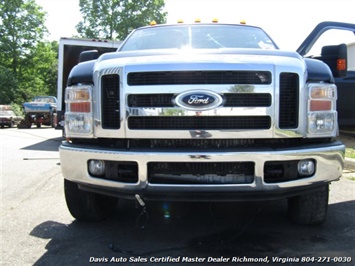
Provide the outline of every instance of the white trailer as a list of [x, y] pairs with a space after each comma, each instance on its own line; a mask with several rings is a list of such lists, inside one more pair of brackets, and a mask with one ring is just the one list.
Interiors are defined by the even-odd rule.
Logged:
[[62, 37], [59, 42], [58, 63], [57, 95], [58, 105], [57, 109], [58, 119], [58, 123], [55, 129], [62, 129], [63, 125], [62, 120], [65, 110], [64, 96], [67, 83], [68, 76], [73, 67], [78, 63], [81, 52], [91, 50], [97, 50], [100, 55], [104, 53], [116, 51], [121, 43], [120, 41], [102, 40], [89, 39], [67, 38]]

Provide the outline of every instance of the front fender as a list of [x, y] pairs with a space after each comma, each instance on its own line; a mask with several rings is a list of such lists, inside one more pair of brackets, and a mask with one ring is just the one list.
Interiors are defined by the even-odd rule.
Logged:
[[68, 79], [68, 84], [66, 85], [70, 86], [75, 84], [82, 83], [88, 84], [93, 83], [93, 71], [96, 60], [90, 60], [92, 61], [88, 61], [80, 63], [73, 68], [70, 73]]
[[321, 82], [321, 81], [329, 83], [335, 83], [335, 81], [333, 76], [331, 70], [328, 65], [327, 65], [323, 62], [319, 60], [307, 58], [305, 58], [306, 68], [307, 66], [308, 77], [307, 82]]

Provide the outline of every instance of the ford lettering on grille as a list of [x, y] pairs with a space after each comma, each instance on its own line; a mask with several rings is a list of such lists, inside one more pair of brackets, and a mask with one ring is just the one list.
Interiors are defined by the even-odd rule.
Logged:
[[190, 91], [179, 94], [175, 99], [175, 104], [185, 109], [195, 111], [199, 111], [210, 110], [215, 108], [221, 105], [223, 101], [223, 99], [219, 94], [212, 92]]

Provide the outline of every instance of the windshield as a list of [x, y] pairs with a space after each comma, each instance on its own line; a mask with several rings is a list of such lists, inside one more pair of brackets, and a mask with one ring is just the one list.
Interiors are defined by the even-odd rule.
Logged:
[[246, 48], [269, 49], [276, 49], [275, 45], [265, 32], [258, 28], [246, 26], [234, 25], [225, 25], [213, 24], [211, 25], [180, 25], [160, 26], [148, 28], [148, 27], [136, 30], [127, 40], [120, 49], [122, 51], [145, 50], [150, 49], [182, 49], [186, 48], [193, 49], [207, 49], [230, 48]]

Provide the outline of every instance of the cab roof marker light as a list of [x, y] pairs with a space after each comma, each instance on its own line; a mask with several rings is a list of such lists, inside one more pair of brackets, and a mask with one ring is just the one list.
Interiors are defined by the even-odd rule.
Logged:
[[154, 26], [157, 25], [156, 20], [155, 22], [154, 20], [150, 22], [150, 26]]
[[180, 24], [183, 23], [185, 22], [181, 19], [180, 19], [176, 22]]
[[240, 24], [245, 25], [246, 25], [246, 20], [242, 20], [241, 19]]
[[200, 18], [196, 18], [195, 21], [195, 23], [201, 23], [201, 19]]
[[213, 18], [212, 21], [212, 23], [218, 23], [218, 19], [217, 18]]

